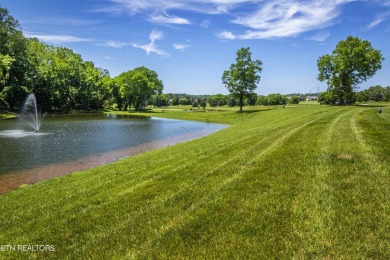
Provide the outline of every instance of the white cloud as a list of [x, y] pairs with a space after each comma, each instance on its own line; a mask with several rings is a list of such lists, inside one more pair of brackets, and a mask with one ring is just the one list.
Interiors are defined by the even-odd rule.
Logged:
[[252, 14], [238, 18], [233, 21], [236, 24], [251, 28], [252, 29], [240, 35], [236, 35], [238, 39], [262, 39], [269, 38], [294, 37], [302, 33], [328, 27], [339, 14], [339, 10], [342, 5], [352, 1], [350, 0], [330, 0], [332, 1], [322, 0], [318, 1], [314, 0], [304, 2], [293, 0], [281, 0], [277, 1], [268, 1]]
[[384, 21], [384, 19], [382, 18], [378, 18], [376, 19], [367, 26], [368, 29], [371, 29], [375, 27]]
[[146, 53], [148, 55], [151, 53], [155, 53], [162, 56], [166, 57], [170, 55], [169, 54], [163, 50], [159, 49], [157, 45], [155, 43], [156, 40], [162, 40], [164, 36], [162, 32], [160, 31], [154, 30], [150, 33], [149, 37], [150, 41], [149, 44], [140, 45], [140, 44], [133, 43], [131, 44], [134, 48], [138, 48], [143, 49]]
[[110, 0], [113, 4], [112, 6], [102, 9], [96, 11], [120, 13], [129, 13], [133, 15], [141, 13], [149, 13], [156, 12], [165, 13], [169, 10], [182, 10], [195, 12], [207, 14], [217, 14], [226, 13], [238, 5], [242, 4], [255, 3], [259, 0]]
[[[230, 14], [225, 19], [233, 19], [230, 22], [242, 27], [241, 32], [235, 28], [238, 33], [224, 32], [219, 33], [218, 37], [226, 39], [259, 39], [289, 37], [295, 37], [303, 33], [326, 28], [334, 23], [341, 11], [341, 7], [346, 4], [358, 0], [246, 0], [111, 0], [112, 6], [101, 11], [121, 13], [129, 13], [132, 15], [146, 15], [150, 22], [161, 24], [192, 24], [191, 20], [182, 16], [186, 13], [195, 13], [211, 15], [215, 15]], [[206, 28], [209, 26], [209, 20], [204, 20], [200, 25]], [[181, 16], [171, 16], [166, 14], [169, 13], [181, 12]]]
[[149, 39], [152, 41], [150, 42], [154, 42], [156, 40], [161, 40], [165, 37], [164, 36], [163, 32], [155, 30], [152, 30], [151, 34], [150, 32]]
[[228, 13], [229, 11], [242, 4], [246, 4], [258, 2], [260, 0], [110, 0], [112, 5], [105, 8], [94, 10], [98, 12], [105, 12], [118, 14], [145, 15], [148, 19], [151, 22], [159, 24], [193, 24], [190, 20], [183, 17], [173, 16], [168, 15], [167, 12], [171, 13], [175, 11], [182, 11], [213, 15]]
[[182, 18], [174, 16], [170, 16], [166, 14], [163, 15], [159, 14], [157, 15], [152, 15], [149, 17], [149, 21], [154, 23], [163, 24], [191, 24], [191, 22], [189, 20]]
[[372, 29], [379, 25], [380, 24], [387, 20], [390, 15], [390, 12], [384, 12], [386, 13], [382, 13], [379, 15], [368, 25], [367, 26], [368, 29]]
[[202, 27], [208, 29], [208, 27], [209, 27], [211, 23], [210, 20], [207, 19], [203, 21], [202, 22], [200, 25]]
[[325, 41], [330, 35], [330, 33], [328, 32], [323, 32], [316, 34], [309, 38], [309, 39], [314, 41], [321, 42]]
[[123, 48], [123, 47], [131, 45], [130, 43], [121, 42], [109, 40], [110, 41], [107, 41], [103, 44], [106, 46], [114, 48]]
[[27, 32], [24, 32], [25, 37], [30, 38], [36, 38], [41, 41], [48, 43], [57, 44], [67, 43], [74, 42], [86, 42], [93, 41], [92, 39], [82, 38], [77, 37], [68, 35], [55, 35], [39, 34]]
[[177, 43], [176, 42], [173, 46], [175, 50], [182, 51], [183, 51], [188, 48], [192, 46], [189, 44]]
[[236, 38], [233, 34], [232, 32], [224, 31], [222, 32], [218, 34], [217, 33], [217, 37], [221, 38], [222, 39], [234, 40]]

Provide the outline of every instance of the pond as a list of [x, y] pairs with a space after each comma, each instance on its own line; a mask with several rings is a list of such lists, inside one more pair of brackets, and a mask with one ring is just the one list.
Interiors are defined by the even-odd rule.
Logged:
[[[38, 180], [69, 173], [67, 172], [88, 168], [117, 160], [124, 157], [199, 137], [223, 129], [227, 125], [168, 119], [97, 114], [99, 115], [74, 115], [70, 116], [52, 115], [47, 115], [44, 119], [40, 132], [34, 132], [19, 120], [0, 120], [0, 186], [7, 182], [10, 177], [13, 181], [24, 176], [16, 185], [35, 182], [33, 175], [44, 175]], [[61, 172], [61, 168], [65, 168], [65, 172]], [[50, 169], [51, 173], [47, 173]]]

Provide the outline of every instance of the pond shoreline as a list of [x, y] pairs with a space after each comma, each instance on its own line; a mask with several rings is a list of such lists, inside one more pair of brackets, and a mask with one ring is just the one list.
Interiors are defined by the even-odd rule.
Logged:
[[78, 171], [87, 170], [92, 168], [109, 164], [124, 158], [144, 153], [149, 151], [163, 148], [180, 143], [200, 138], [223, 129], [210, 129], [196, 132], [183, 134], [168, 138], [137, 145], [127, 148], [85, 157], [65, 162], [52, 164], [25, 170], [7, 173], [0, 175], [0, 195], [13, 191], [24, 185], [28, 185], [40, 182], [49, 179], [73, 173]]

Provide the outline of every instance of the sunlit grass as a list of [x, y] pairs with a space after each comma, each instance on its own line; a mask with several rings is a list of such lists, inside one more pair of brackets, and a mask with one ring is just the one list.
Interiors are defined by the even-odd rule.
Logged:
[[299, 105], [290, 107], [258, 107], [239, 113], [235, 110], [204, 112], [191, 112], [183, 110], [170, 110], [163, 112], [157, 109], [147, 113], [131, 113], [231, 124], [229, 128], [206, 137], [125, 159], [112, 164], [23, 187], [16, 191], [0, 196], [0, 244], [54, 244], [55, 252], [0, 252], [0, 257], [60, 258], [197, 258], [201, 259], [230, 258], [244, 259], [249, 258], [277, 259], [296, 258], [356, 259], [361, 258], [388, 259], [390, 255], [390, 175], [390, 107], [384, 106], [382, 115], [378, 113], [376, 107], [339, 107]]
[[0, 119], [9, 119], [16, 118], [16, 114], [11, 112], [0, 112]]

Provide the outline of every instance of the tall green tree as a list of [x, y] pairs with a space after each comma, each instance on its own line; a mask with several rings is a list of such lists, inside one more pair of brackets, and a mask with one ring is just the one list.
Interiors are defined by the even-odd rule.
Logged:
[[76, 102], [78, 107], [82, 109], [89, 109], [87, 108], [98, 109], [103, 108], [104, 103], [104, 99], [109, 98], [109, 85], [107, 79], [109, 76], [109, 71], [95, 67], [93, 62], [87, 61], [82, 64], [81, 73], [81, 81], [76, 98]]
[[[0, 100], [2, 100], [2, 107], [6, 104], [8, 109], [13, 109], [19, 107], [21, 102], [20, 99], [25, 96], [26, 88], [25, 74], [28, 69], [26, 41], [21, 31], [21, 28], [18, 21], [11, 16], [6, 8], [0, 7], [0, 53], [2, 56], [3, 74], [6, 68], [5, 78], [4, 75], [0, 84]], [[9, 61], [12, 59], [11, 64]]]
[[120, 110], [123, 104], [125, 111], [129, 106], [133, 105], [136, 111], [142, 110], [147, 106], [146, 101], [156, 94], [161, 94], [163, 89], [163, 85], [162, 80], [158, 79], [158, 75], [156, 72], [145, 67], [139, 67], [132, 70], [122, 73], [115, 78], [116, 83], [116, 87], [113, 89], [113, 93], [118, 103], [118, 100], [121, 104], [117, 104]]
[[368, 40], [362, 40], [356, 37], [349, 36], [346, 40], [339, 42], [331, 54], [325, 55], [320, 57], [317, 62], [318, 69], [319, 71], [318, 80], [327, 82], [328, 87], [327, 92], [331, 92], [323, 97], [332, 97], [332, 101], [336, 98], [339, 103], [349, 103], [354, 102], [354, 95], [353, 91], [356, 86], [370, 78], [379, 70], [384, 59], [380, 51], [373, 48]]
[[262, 62], [259, 60], [252, 60], [251, 56], [252, 54], [249, 47], [239, 49], [236, 54], [236, 63], [232, 64], [231, 65], [229, 70], [224, 71], [222, 78], [222, 82], [232, 95], [239, 99], [240, 111], [242, 111], [242, 107], [244, 103], [244, 98], [247, 97], [254, 92], [260, 80], [260, 74], [262, 70]]
[[154, 71], [143, 66], [134, 69], [134, 79], [133, 77], [135, 100], [135, 106], [134, 106], [137, 111], [142, 110], [147, 106], [146, 101], [153, 95], [157, 94], [161, 94], [163, 89], [163, 85], [162, 81], [158, 78], [158, 74]]
[[30, 87], [30, 91], [35, 93], [36, 99], [37, 97], [37, 102], [43, 110], [47, 111], [52, 109], [53, 103], [53, 98], [55, 90], [54, 87], [54, 74], [53, 70], [55, 51], [55, 47], [46, 44], [38, 41], [35, 37], [34, 39], [28, 39], [27, 43], [28, 55], [28, 59], [29, 69], [26, 74], [27, 85]]

